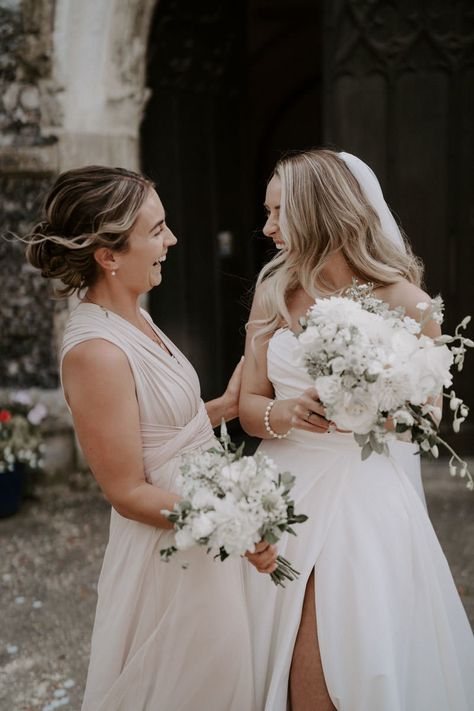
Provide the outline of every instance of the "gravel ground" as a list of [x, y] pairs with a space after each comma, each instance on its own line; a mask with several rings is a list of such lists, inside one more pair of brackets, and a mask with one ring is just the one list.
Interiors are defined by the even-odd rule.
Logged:
[[[0, 608], [2, 612], [0, 631], [0, 711], [52, 711], [56, 708], [64, 708], [68, 711], [79, 711], [87, 667], [90, 637], [96, 601], [96, 585], [108, 531], [109, 508], [88, 474], [78, 474], [70, 478], [67, 485], [50, 485], [38, 490], [38, 500], [26, 502], [17, 516], [0, 521]], [[474, 559], [469, 545], [474, 533], [474, 495], [467, 492], [463, 483], [448, 476], [446, 463], [436, 462], [424, 467], [424, 479], [431, 518], [448, 560], [471, 622], [474, 626]]]

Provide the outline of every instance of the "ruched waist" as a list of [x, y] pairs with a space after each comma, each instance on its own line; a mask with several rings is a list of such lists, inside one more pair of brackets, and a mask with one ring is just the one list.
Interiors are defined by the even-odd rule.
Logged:
[[205, 446], [215, 436], [203, 401], [202, 400], [198, 411], [194, 417], [183, 427], [164, 426], [147, 423], [141, 425], [145, 472], [146, 474], [158, 469], [179, 454], [183, 454], [197, 448]]

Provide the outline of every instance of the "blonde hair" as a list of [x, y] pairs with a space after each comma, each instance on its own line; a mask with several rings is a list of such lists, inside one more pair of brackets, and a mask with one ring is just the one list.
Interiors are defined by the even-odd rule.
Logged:
[[27, 243], [26, 257], [31, 264], [41, 270], [42, 277], [61, 280], [64, 286], [54, 290], [57, 296], [66, 297], [95, 283], [100, 276], [100, 268], [93, 256], [98, 247], [107, 247], [115, 251], [127, 251], [129, 234], [135, 223], [140, 209], [153, 186], [151, 182], [137, 173], [123, 169], [98, 166], [87, 166], [60, 174], [46, 197], [44, 205], [44, 217], [22, 241]]
[[256, 286], [265, 285], [261, 290], [261, 305], [264, 317], [251, 323], [257, 326], [255, 337], [269, 337], [282, 323], [290, 327], [291, 321], [287, 305], [288, 298], [299, 286], [315, 300], [323, 292], [331, 293], [331, 286], [324, 280], [323, 271], [330, 257], [339, 250], [356, 277], [363, 282], [381, 286], [392, 284], [403, 278], [416, 285], [420, 285], [423, 269], [421, 261], [413, 255], [408, 242], [404, 253], [383, 231], [378, 215], [367, 200], [354, 176], [336, 152], [329, 150], [310, 150], [287, 155], [278, 161], [270, 179], [276, 176], [281, 182], [279, 229], [285, 248], [264, 266], [258, 277]]

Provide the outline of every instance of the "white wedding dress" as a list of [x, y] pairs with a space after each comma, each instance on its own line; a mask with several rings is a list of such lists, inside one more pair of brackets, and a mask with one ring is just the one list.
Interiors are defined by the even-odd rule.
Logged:
[[[297, 537], [286, 535], [279, 544], [279, 550], [301, 573], [298, 581], [289, 582], [285, 589], [275, 587], [269, 578], [246, 566], [246, 589], [250, 618], [258, 711], [285, 711], [287, 707], [289, 672], [308, 576], [315, 570], [317, 628], [323, 668], [330, 697], [338, 711], [472, 711], [474, 707], [474, 639], [445, 558], [420, 497], [419, 459], [414, 444], [394, 442], [390, 458], [373, 454], [364, 463], [351, 433], [315, 434], [295, 429], [286, 440], [265, 440], [259, 448], [274, 459], [280, 471], [289, 470], [297, 477], [293, 491], [297, 512], [307, 514], [310, 520], [296, 527]], [[273, 335], [268, 348], [268, 372], [277, 399], [295, 397], [312, 384], [305, 371], [294, 364], [295, 338], [289, 329], [280, 329]]]

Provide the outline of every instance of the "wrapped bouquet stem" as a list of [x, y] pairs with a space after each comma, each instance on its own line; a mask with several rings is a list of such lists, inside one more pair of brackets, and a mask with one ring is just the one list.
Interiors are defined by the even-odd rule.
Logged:
[[[470, 320], [470, 316], [465, 317], [456, 329], [454, 336], [445, 335], [432, 339], [421, 332], [430, 319], [442, 324], [444, 306], [440, 297], [417, 305], [420, 316], [418, 321], [407, 316], [402, 308], [391, 309], [389, 305], [374, 296], [372, 284], [354, 284], [341, 296], [318, 300], [301, 321], [303, 331], [298, 335], [300, 361], [313, 380], [320, 399], [326, 410], [326, 415], [339, 429], [352, 431], [365, 459], [373, 452], [388, 454], [388, 441], [408, 431], [412, 441], [418, 443], [422, 452], [429, 452], [437, 458], [440, 445], [450, 452], [450, 473], [466, 477], [468, 489], [474, 489], [474, 481], [466, 463], [439, 434], [438, 427], [442, 412], [437, 402], [444, 388], [452, 388], [452, 365], [462, 370], [466, 349], [474, 346], [474, 342], [462, 335]], [[453, 428], [456, 433], [468, 415], [468, 408], [453, 390], [443, 395], [448, 398], [453, 418]]]
[[[221, 446], [196, 454], [185, 456], [177, 482], [178, 492], [184, 498], [174, 506], [173, 511], [161, 511], [175, 527], [175, 544], [160, 551], [163, 560], [167, 561], [179, 550], [185, 550], [197, 545], [207, 547], [207, 552], [224, 561], [229, 555], [243, 555], [248, 551], [253, 552], [256, 544], [262, 540], [275, 545], [285, 532], [296, 535], [293, 526], [306, 520], [306, 515], [295, 513], [294, 502], [289, 496], [295, 477], [288, 472], [278, 473], [274, 462], [266, 455], [258, 452], [252, 456], [243, 456], [243, 445], [238, 449], [233, 445], [224, 422], [221, 426]], [[296, 579], [299, 574], [285, 558], [278, 556], [276, 570], [270, 575], [275, 584], [284, 586], [284, 581]]]

